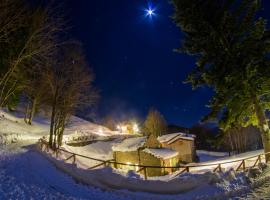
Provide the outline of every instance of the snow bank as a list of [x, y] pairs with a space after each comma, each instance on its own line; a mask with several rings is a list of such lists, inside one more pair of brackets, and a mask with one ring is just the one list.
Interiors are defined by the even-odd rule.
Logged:
[[218, 176], [213, 173], [207, 173], [203, 175], [189, 175], [179, 176], [178, 178], [167, 181], [153, 180], [145, 180], [141, 177], [135, 176], [128, 176], [110, 168], [105, 168], [93, 170], [87, 170], [79, 168], [78, 169], [76, 165], [65, 163], [48, 156], [49, 159], [59, 168], [74, 177], [81, 182], [103, 188], [104, 189], [126, 189], [132, 191], [137, 191], [157, 193], [164, 194], [174, 194], [188, 191], [200, 186], [203, 185], [212, 183], [213, 181], [217, 181]]
[[[80, 147], [76, 147], [67, 145], [63, 145], [63, 147], [62, 148], [70, 152], [93, 158], [103, 160], [109, 160], [113, 159], [113, 157], [112, 146], [117, 142], [115, 141], [101, 141], [88, 145]], [[99, 161], [92, 160], [85, 158], [77, 156], [76, 158], [76, 162], [79, 168], [87, 169], [94, 166], [103, 163]], [[66, 155], [66, 156], [62, 158], [64, 159], [66, 158], [71, 155]]]
[[196, 150], [196, 153], [199, 158], [199, 161], [202, 162], [214, 160], [224, 157], [228, 156], [230, 155], [226, 152], [216, 152], [201, 150]]
[[[195, 167], [190, 168], [190, 172], [195, 173], [204, 173], [204, 172], [213, 170], [218, 166], [216, 165], [221, 164], [221, 167], [223, 171], [227, 171], [231, 169], [232, 168], [236, 169], [241, 163], [243, 159], [245, 159], [249, 158], [249, 159], [245, 161], [245, 165], [247, 168], [253, 166], [257, 158], [256, 156], [260, 155], [261, 154], [265, 152], [262, 150], [255, 150], [257, 151], [252, 151], [236, 155], [232, 156], [228, 156], [221, 158], [209, 161], [197, 163], [190, 163]], [[263, 156], [261, 156], [262, 161], [265, 162], [265, 157]], [[248, 157], [253, 157], [254, 155], [254, 158], [250, 158]], [[200, 166], [198, 165], [204, 165], [206, 166]], [[199, 166], [197, 167], [195, 166], [197, 165]]]
[[196, 150], [197, 154], [203, 154], [216, 157], [222, 157], [229, 156], [228, 152], [217, 152], [202, 150]]
[[[57, 167], [70, 175], [80, 182], [108, 190], [114, 189], [124, 191], [122, 190], [134, 191], [138, 196], [142, 191], [145, 197], [140, 199], [215, 199], [224, 199], [224, 197], [230, 197], [233, 193], [234, 195], [239, 191], [246, 191], [250, 182], [247, 176], [243, 173], [237, 173], [233, 170], [223, 173], [217, 173], [209, 172], [201, 174], [193, 174], [187, 173], [173, 177], [167, 180], [157, 180], [153, 179], [149, 180], [145, 180], [139, 175], [131, 171], [128, 173], [122, 173], [111, 168], [106, 168], [91, 170], [82, 169], [73, 164], [64, 163], [63, 161], [54, 159], [52, 156], [46, 155]], [[150, 196], [154, 194], [157, 196]]]

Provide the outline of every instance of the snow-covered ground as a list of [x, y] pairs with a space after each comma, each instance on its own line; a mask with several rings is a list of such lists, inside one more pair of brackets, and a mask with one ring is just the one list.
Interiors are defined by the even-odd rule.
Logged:
[[[195, 166], [195, 167], [190, 168], [190, 172], [197, 173], [203, 173], [208, 171], [212, 171], [216, 168], [218, 164], [221, 164], [221, 167], [223, 171], [227, 171], [232, 168], [235, 169], [240, 165], [243, 159], [245, 159], [245, 165], [246, 167], [250, 167], [253, 166], [257, 159], [257, 156], [263, 153], [265, 151], [261, 150], [255, 150], [257, 151], [252, 151], [235, 155], [233, 156], [228, 156], [222, 157], [218, 159], [210, 160], [205, 162], [195, 163], [191, 164]], [[264, 163], [265, 161], [264, 156], [261, 156], [261, 159]]]
[[[124, 200], [139, 199], [146, 200], [150, 199], [165, 200], [188, 199], [227, 199], [225, 195], [236, 189], [242, 190], [247, 188], [247, 180], [243, 178], [243, 174], [236, 174], [232, 171], [228, 173], [217, 174], [214, 177], [220, 180], [218, 184], [212, 183], [201, 182], [202, 176], [195, 176], [191, 179], [187, 175], [183, 176], [183, 183], [175, 183], [175, 187], [181, 187], [181, 184], [186, 185], [194, 184], [196, 182], [201, 184], [190, 191], [183, 192], [182, 194], [160, 195], [141, 192], [133, 192], [125, 190], [103, 190], [95, 187], [82, 185], [77, 182], [70, 177], [60, 171], [48, 160], [42, 155], [36, 151], [32, 141], [28, 142], [22, 142], [24, 143], [11, 144], [7, 146], [0, 146], [0, 199], [18, 199], [22, 200], [35, 199], [82, 199], [97, 200], [101, 199], [110, 200]], [[106, 178], [105, 174], [99, 179]], [[134, 185], [140, 184], [137, 182], [133, 182]], [[111, 181], [120, 181], [115, 179]], [[209, 175], [207, 177], [213, 177]]]
[[[160, 179], [153, 178], [146, 181], [140, 176], [131, 171], [128, 173], [124, 173], [107, 168], [92, 170], [87, 170], [87, 163], [82, 162], [77, 165], [68, 164], [47, 155], [43, 155], [37, 151], [35, 144], [38, 138], [48, 134], [48, 121], [45, 117], [39, 116], [35, 120], [32, 126], [26, 125], [20, 113], [14, 113], [10, 114], [4, 111], [0, 111], [0, 199], [110, 199], [143, 199], [159, 199], [163, 200], [190, 199], [225, 199], [236, 192], [246, 190], [249, 188], [250, 179], [243, 173], [236, 173], [232, 170], [223, 173], [203, 172], [203, 169], [200, 174], [192, 174], [188, 173], [174, 176], [167, 176]], [[66, 132], [69, 137], [67, 140], [72, 140], [79, 137], [92, 135], [107, 136], [117, 135], [118, 133], [112, 132], [101, 126], [74, 117]], [[73, 147], [66, 145], [64, 147], [71, 151], [81, 154], [87, 153], [88, 156], [105, 159], [112, 159], [111, 149], [113, 144], [119, 142], [115, 137], [114, 140], [105, 141], [101, 141], [82, 147]], [[229, 157], [230, 160], [237, 159], [256, 154], [261, 152], [255, 152], [245, 155], [241, 155], [237, 157]], [[221, 157], [207, 152], [199, 152], [206, 155]], [[207, 161], [210, 162], [222, 162], [229, 158], [223, 158], [216, 161]], [[89, 183], [89, 186], [79, 184], [78, 181]], [[67, 174], [73, 175], [76, 181], [69, 176]], [[150, 192], [160, 193], [154, 194]]]
[[[18, 140], [22, 141], [23, 140], [37, 140], [43, 136], [47, 136], [49, 133], [49, 118], [45, 116], [45, 115], [41, 113], [36, 116], [31, 126], [24, 123], [23, 114], [20, 112], [15, 112], [17, 111], [11, 113], [0, 109], [0, 144], [7, 144], [15, 142]], [[95, 139], [113, 136], [116, 135], [125, 135], [116, 131], [111, 131], [107, 128], [103, 126], [89, 122], [80, 118], [73, 116], [67, 126], [64, 133], [64, 139], [63, 137], [64, 142], [74, 141], [82, 139]]]
[[97, 188], [85, 186], [75, 182], [72, 178], [61, 172], [53, 166], [50, 161], [45, 158], [35, 150], [35, 146], [31, 144], [33, 142], [25, 143], [12, 144], [6, 147], [2, 146], [0, 148], [0, 199], [4, 200], [8, 199], [13, 200], [17, 199], [24, 200], [33, 199], [37, 200], [44, 199], [88, 199], [95, 200], [106, 199], [110, 200], [123, 199], [132, 199], [128, 195], [124, 195], [106, 191]]
[[214, 160], [224, 157], [229, 156], [230, 155], [226, 152], [214, 152], [202, 150], [196, 150], [196, 153], [199, 158], [200, 163], [201, 162], [204, 162], [212, 160]]

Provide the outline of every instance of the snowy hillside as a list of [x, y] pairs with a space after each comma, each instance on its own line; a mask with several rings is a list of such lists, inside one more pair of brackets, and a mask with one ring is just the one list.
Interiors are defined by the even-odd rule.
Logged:
[[49, 127], [48, 124], [44, 123], [45, 122], [39, 123], [41, 122], [34, 121], [33, 125], [28, 125], [24, 122], [23, 117], [19, 115], [21, 114], [15, 112], [11, 114], [2, 110], [0, 110], [0, 144], [6, 144], [15, 142], [19, 140], [36, 140], [41, 137], [48, 134]]
[[[37, 115], [33, 121], [33, 125], [29, 125], [24, 122], [23, 115], [21, 112], [8, 112], [5, 110], [0, 110], [0, 144], [6, 144], [15, 142], [19, 140], [36, 140], [36, 141], [40, 138], [49, 134], [49, 118], [41, 114]], [[95, 137], [103, 137], [115, 135], [120, 134], [119, 132], [115, 131], [111, 131], [107, 128], [103, 126], [92, 123], [77, 117], [73, 116], [68, 124], [64, 133], [64, 142], [71, 141], [69, 140], [87, 139]]]

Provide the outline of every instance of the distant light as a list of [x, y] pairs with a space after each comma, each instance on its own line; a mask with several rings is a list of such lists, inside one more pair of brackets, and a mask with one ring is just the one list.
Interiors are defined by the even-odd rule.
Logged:
[[121, 131], [123, 132], [127, 132], [127, 126], [121, 126]]
[[136, 132], [134, 133], [139, 132], [139, 128], [137, 124], [134, 124], [133, 127], [133, 131]]

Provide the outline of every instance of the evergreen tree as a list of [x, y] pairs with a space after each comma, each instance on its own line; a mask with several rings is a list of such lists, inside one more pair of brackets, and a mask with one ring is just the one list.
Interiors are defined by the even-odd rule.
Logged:
[[258, 127], [261, 132], [265, 153], [270, 151], [270, 132], [267, 118], [265, 112], [270, 108], [270, 62], [269, 58], [270, 46], [270, 31], [266, 27], [266, 20], [262, 18], [257, 18], [260, 7], [260, 0], [244, 0], [240, 1], [234, 0], [172, 0], [175, 10], [173, 18], [178, 27], [185, 33], [185, 37], [182, 46], [179, 51], [195, 56], [197, 58], [196, 67], [188, 78], [188, 82], [192, 83], [194, 88], [206, 85], [212, 87], [215, 93], [210, 102], [211, 112], [203, 119], [218, 119], [220, 126], [226, 130], [234, 126], [245, 126], [252, 125]]

